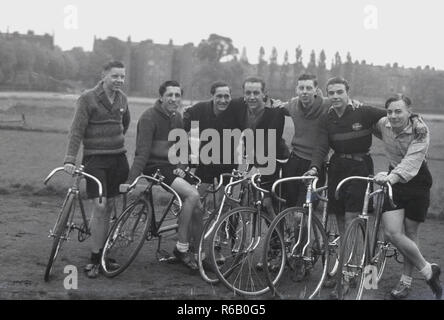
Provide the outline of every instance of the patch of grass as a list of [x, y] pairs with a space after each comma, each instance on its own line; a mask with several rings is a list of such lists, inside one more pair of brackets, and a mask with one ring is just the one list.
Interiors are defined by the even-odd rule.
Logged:
[[10, 194], [10, 190], [6, 188], [0, 187], [0, 195], [6, 195]]
[[62, 188], [57, 188], [52, 185], [48, 185], [33, 192], [33, 195], [38, 196], [63, 196], [66, 194], [66, 190], [65, 190]]

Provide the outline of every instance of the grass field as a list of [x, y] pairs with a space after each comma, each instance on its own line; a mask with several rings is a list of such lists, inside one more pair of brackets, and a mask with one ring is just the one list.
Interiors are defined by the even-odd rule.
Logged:
[[[0, 197], [12, 192], [21, 192], [25, 194], [44, 193], [43, 179], [52, 169], [62, 164], [66, 146], [66, 133], [70, 125], [74, 110], [76, 96], [45, 93], [2, 93], [0, 95], [0, 120], [19, 115], [25, 114], [27, 126], [31, 128], [59, 130], [59, 133], [11, 130], [4, 129], [0, 131]], [[434, 183], [432, 189], [430, 215], [444, 218], [444, 206], [440, 201], [444, 193], [444, 124], [442, 116], [426, 116], [426, 120], [431, 132], [431, 144], [429, 150], [429, 166], [434, 179]], [[134, 154], [135, 132], [137, 121], [143, 111], [152, 106], [153, 99], [135, 98], [129, 98], [132, 121], [126, 137], [126, 145], [128, 152], [128, 158], [131, 164]], [[374, 157], [376, 171], [384, 171], [388, 168], [381, 142], [374, 138], [374, 143], [371, 151]], [[293, 131], [291, 119], [287, 118], [286, 123], [285, 138], [289, 142]], [[59, 190], [66, 184], [67, 178], [59, 178], [51, 184], [56, 186], [54, 190]]]

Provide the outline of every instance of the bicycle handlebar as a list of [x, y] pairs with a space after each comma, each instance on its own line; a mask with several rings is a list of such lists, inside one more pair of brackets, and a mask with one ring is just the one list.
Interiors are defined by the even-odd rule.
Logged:
[[312, 180], [313, 192], [317, 193], [319, 191], [323, 190], [324, 187], [317, 189], [316, 188], [317, 183], [319, 178], [315, 176], [294, 176], [296, 177], [292, 177], [282, 178], [277, 180], [273, 183], [271, 191], [272, 197], [281, 202], [286, 203], [286, 200], [277, 196], [276, 192], [275, 190], [278, 185], [285, 182], [295, 181], [304, 180]]
[[[335, 193], [335, 197], [337, 201], [339, 198], [339, 191], [342, 186], [347, 182], [351, 180], [363, 180], [369, 182], [375, 182], [375, 181], [374, 177], [353, 176], [352, 176], [342, 180], [337, 186]], [[393, 195], [391, 183], [387, 182], [384, 185], [387, 187], [389, 199], [390, 204], [392, 208], [395, 208], [396, 206], [393, 201]]]
[[246, 172], [242, 172], [235, 170], [233, 170], [233, 173], [228, 175], [234, 178], [239, 178], [243, 177], [244, 178], [234, 181], [233, 181], [226, 185], [224, 192], [225, 192], [225, 196], [232, 201], [236, 202], [237, 203], [241, 203], [242, 199], [236, 199], [231, 197], [228, 193], [228, 192], [230, 189], [232, 187], [249, 179], [247, 178], [249, 177], [244, 177], [244, 174], [246, 174]]
[[[101, 182], [95, 177], [87, 173], [83, 172], [83, 170], [78, 168], [77, 167], [72, 175], [71, 174], [72, 177], [77, 176], [84, 176], [82, 177], [88, 178], [92, 180], [98, 185], [99, 191], [99, 201], [102, 202], [103, 192], [103, 188]], [[51, 173], [45, 178], [44, 182], [45, 186], [48, 182], [57, 172], [62, 171], [68, 174], [70, 174], [69, 173], [65, 171], [64, 167], [58, 167], [51, 171]]]
[[255, 178], [260, 178], [261, 174], [259, 173], [257, 173], [253, 175], [250, 180], [252, 185], [253, 185], [253, 187], [259, 191], [264, 193], [265, 194], [269, 194], [270, 192], [270, 191], [263, 189], [258, 186], [255, 181], [257, 179]]
[[127, 190], [125, 190], [125, 193], [127, 193], [133, 189], [134, 189], [141, 179], [145, 179], [149, 182], [153, 182], [160, 185], [166, 189], [173, 194], [176, 199], [177, 199], [179, 207], [179, 211], [181, 210], [182, 206], [182, 201], [178, 194], [177, 195], [176, 191], [166, 184], [162, 182], [162, 181], [151, 176], [143, 175], [139, 175], [132, 184], [128, 186]]

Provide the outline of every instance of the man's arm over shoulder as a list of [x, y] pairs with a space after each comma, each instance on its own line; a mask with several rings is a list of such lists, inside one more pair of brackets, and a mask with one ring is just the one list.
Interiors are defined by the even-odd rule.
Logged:
[[147, 110], [140, 118], [137, 125], [136, 149], [135, 153], [135, 157], [129, 173], [128, 180], [131, 183], [142, 173], [149, 158], [155, 131], [155, 121], [150, 110]]
[[386, 109], [365, 105], [358, 107], [363, 109], [365, 113], [365, 117], [368, 117], [369, 120], [372, 125], [377, 123], [381, 118], [386, 116], [388, 114], [387, 113]]
[[328, 113], [322, 114], [319, 120], [317, 132], [316, 145], [314, 148], [312, 161], [309, 168], [316, 167], [319, 172], [323, 165], [323, 163], [328, 153], [329, 149], [328, 125]]
[[83, 95], [78, 98], [76, 105], [76, 109], [75, 114], [73, 119], [68, 137], [68, 144], [65, 157], [64, 159], [64, 163], [70, 163], [75, 164], [79, 148], [82, 141], [84, 137], [85, 131], [88, 124], [89, 118], [89, 112], [88, 105], [86, 97]]

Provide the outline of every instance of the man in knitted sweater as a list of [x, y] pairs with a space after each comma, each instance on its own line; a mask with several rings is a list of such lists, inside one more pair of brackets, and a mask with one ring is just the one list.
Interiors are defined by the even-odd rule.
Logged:
[[[121, 91], [125, 78], [125, 67], [120, 61], [112, 61], [104, 66], [102, 80], [92, 89], [88, 90], [81, 95], [77, 101], [77, 106], [68, 139], [68, 144], [64, 163], [65, 171], [74, 174], [76, 159], [81, 143], [83, 143], [83, 158], [82, 163], [85, 167], [84, 171], [96, 177], [102, 183], [104, 199], [99, 203], [98, 186], [87, 178], [86, 185], [87, 197], [93, 201], [93, 210], [91, 220], [91, 263], [86, 266], [85, 270], [89, 278], [95, 278], [99, 275], [101, 253], [108, 232], [110, 216], [114, 203], [115, 198], [119, 193], [119, 185], [127, 179], [129, 167], [124, 146], [124, 136], [130, 124], [130, 115], [126, 95]], [[108, 261], [110, 268], [118, 268], [114, 262]]]
[[172, 187], [179, 195], [183, 201], [183, 205], [178, 224], [178, 240], [174, 248], [173, 252], [177, 259], [193, 270], [199, 269], [190, 249], [190, 240], [193, 239], [198, 241], [203, 228], [202, 213], [200, 209], [200, 197], [197, 189], [185, 180], [185, 172], [177, 165], [171, 163], [169, 159], [169, 152], [174, 143], [168, 139], [171, 129], [183, 129], [183, 123], [181, 115], [178, 110], [181, 105], [182, 91], [179, 83], [175, 81], [166, 81], [159, 88], [160, 97], [152, 108], [146, 110], [139, 119], [137, 126], [137, 132], [135, 158], [131, 167], [127, 182], [131, 183], [141, 174], [151, 175], [158, 170], [166, 178], [162, 181]]

